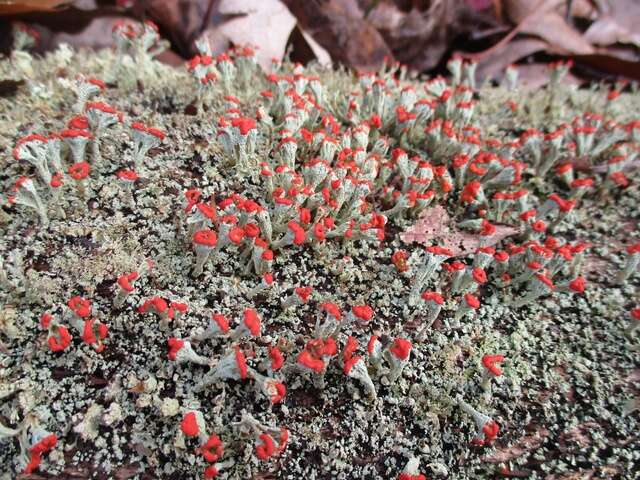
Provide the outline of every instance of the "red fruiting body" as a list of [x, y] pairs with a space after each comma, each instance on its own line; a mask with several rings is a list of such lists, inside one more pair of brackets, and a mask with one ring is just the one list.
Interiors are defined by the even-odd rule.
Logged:
[[128, 274], [124, 274], [119, 277], [117, 281], [118, 285], [125, 291], [130, 293], [134, 290], [133, 285], [132, 287], [131, 282], [137, 279], [139, 275], [138, 272], [135, 271]]
[[344, 366], [343, 370], [345, 375], [348, 375], [355, 364], [363, 358], [359, 356], [352, 356], [346, 359], [345, 358]]
[[460, 198], [463, 203], [473, 203], [476, 199], [479, 192], [481, 188], [481, 184], [478, 180], [468, 183], [463, 189]]
[[487, 370], [492, 374], [496, 376], [502, 376], [502, 370], [496, 364], [504, 362], [504, 356], [499, 354], [495, 355], [484, 355], [482, 358], [482, 363]]
[[312, 287], [298, 287], [294, 289], [295, 293], [299, 298], [302, 302], [306, 304], [312, 292]]
[[239, 347], [236, 347], [235, 354], [237, 367], [239, 371], [241, 379], [246, 379], [248, 374], [248, 369], [245, 356], [243, 352], [241, 351]]
[[485, 271], [481, 268], [474, 268], [472, 272], [472, 275], [476, 283], [480, 284], [484, 284], [487, 280], [487, 277]]
[[426, 479], [425, 475], [421, 474], [411, 475], [407, 473], [401, 473], [398, 478], [398, 480], [426, 480]]
[[240, 134], [244, 136], [248, 134], [250, 130], [256, 129], [256, 124], [255, 119], [243, 117], [238, 118], [231, 119], [231, 126], [239, 128]]
[[53, 449], [56, 445], [58, 440], [56, 434], [49, 434], [29, 449], [30, 459], [23, 472], [25, 474], [31, 474], [37, 469], [41, 462], [42, 455]]
[[373, 353], [375, 345], [378, 341], [378, 337], [376, 335], [372, 335], [369, 340], [367, 346], [367, 351], [369, 354]]
[[286, 386], [281, 382], [277, 382], [275, 385], [276, 391], [277, 393], [272, 396], [270, 400], [272, 404], [276, 404], [281, 402], [284, 398], [286, 394]]
[[222, 442], [216, 433], [211, 434], [207, 440], [197, 451], [202, 454], [204, 459], [208, 462], [212, 463], [217, 461], [224, 455], [224, 450]]
[[181, 423], [181, 429], [184, 435], [188, 437], [196, 437], [199, 433], [199, 427], [197, 421], [195, 412], [190, 412], [185, 415]]
[[260, 335], [261, 325], [261, 320], [256, 311], [253, 309], [246, 308], [244, 312], [244, 324], [250, 332], [252, 336], [256, 337]]
[[335, 303], [329, 302], [323, 302], [320, 306], [320, 310], [325, 310], [329, 315], [333, 316], [336, 320], [340, 321], [342, 318], [342, 314], [340, 309]]
[[67, 127], [71, 129], [84, 130], [88, 129], [89, 127], [88, 121], [86, 117], [81, 115], [78, 115], [69, 120]]
[[497, 438], [499, 431], [499, 427], [496, 422], [491, 420], [484, 425], [482, 430], [485, 436], [485, 443], [490, 443]]
[[441, 306], [444, 302], [444, 300], [440, 293], [431, 291], [426, 291], [421, 294], [424, 301], [431, 301], [436, 303]]
[[50, 182], [50, 186], [53, 188], [58, 188], [62, 186], [63, 184], [63, 177], [62, 173], [58, 172], [54, 174], [53, 174]]
[[351, 358], [357, 349], [358, 347], [358, 343], [356, 339], [352, 336], [348, 336], [347, 342], [343, 351], [343, 359], [345, 362], [350, 358]]
[[551, 279], [544, 275], [544, 274], [539, 273], [535, 275], [538, 280], [546, 285], [551, 289], [555, 289], [555, 287]]
[[83, 180], [89, 176], [90, 168], [89, 164], [86, 162], [80, 162], [75, 164], [70, 167], [68, 172], [71, 177], [76, 180]]
[[472, 308], [474, 309], [478, 309], [480, 305], [478, 298], [473, 295], [469, 293], [468, 293], [464, 295], [464, 299], [467, 305]]
[[276, 450], [274, 442], [272, 438], [267, 433], [262, 433], [259, 437], [259, 439], [263, 443], [255, 447], [256, 455], [260, 460], [266, 460], [273, 456]]
[[196, 232], [193, 236], [193, 241], [194, 243], [212, 248], [216, 246], [217, 240], [217, 236], [215, 232], [206, 228], [205, 230], [201, 230]]
[[53, 319], [52, 315], [47, 312], [46, 312], [41, 315], [40, 320], [40, 324], [41, 328], [46, 329], [48, 329], [51, 321]]
[[227, 319], [224, 315], [220, 314], [212, 314], [212, 319], [217, 325], [223, 333], [227, 333], [228, 332], [230, 328], [229, 323]]
[[130, 182], [134, 182], [138, 180], [139, 178], [138, 174], [135, 171], [126, 169], [121, 169], [123, 170], [118, 171], [116, 175], [121, 180]]
[[392, 255], [391, 260], [394, 265], [399, 272], [405, 272], [409, 268], [407, 264], [408, 254], [405, 250], [398, 250]]
[[167, 342], [169, 348], [168, 359], [175, 362], [178, 351], [184, 346], [184, 341], [174, 337], [170, 337]]
[[216, 477], [218, 473], [218, 471], [215, 466], [208, 466], [204, 471], [204, 478], [207, 479], [212, 479]]
[[397, 358], [403, 361], [408, 359], [412, 346], [412, 344], [408, 340], [400, 338], [396, 338], [393, 345], [388, 350]]
[[48, 345], [52, 352], [57, 352], [62, 351], [66, 349], [70, 345], [72, 338], [67, 328], [63, 326], [59, 326], [57, 327], [59, 339], [54, 336], [50, 336], [47, 340]]
[[298, 356], [297, 363], [314, 371], [317, 373], [321, 372], [325, 366], [324, 362], [320, 359], [316, 358], [307, 350], [303, 350]]
[[367, 305], [352, 306], [352, 312], [355, 316], [357, 320], [361, 321], [368, 322], [372, 319], [374, 313], [372, 308]]
[[78, 317], [83, 318], [90, 316], [91, 312], [91, 301], [86, 300], [79, 296], [75, 296], [68, 301], [67, 305]]
[[269, 350], [269, 356], [271, 360], [271, 370], [275, 371], [279, 370], [284, 364], [284, 357], [281, 351], [276, 347], [270, 347]]
[[632, 318], [636, 320], [640, 320], [640, 308], [635, 308], [631, 310], [630, 314]]
[[584, 278], [580, 276], [575, 279], [569, 283], [569, 288], [574, 292], [580, 294], [584, 293], [586, 287], [586, 283]]

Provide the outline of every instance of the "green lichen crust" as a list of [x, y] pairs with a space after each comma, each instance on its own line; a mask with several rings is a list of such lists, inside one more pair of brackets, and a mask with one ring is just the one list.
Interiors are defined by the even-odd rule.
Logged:
[[[107, 78], [116, 58], [112, 52], [76, 52], [63, 48], [40, 59], [22, 54], [0, 60], [2, 78], [27, 79], [14, 96], [0, 98], [0, 180], [6, 205], [15, 181], [23, 175], [37, 178], [33, 165], [13, 158], [12, 149], [23, 136], [65, 130], [77, 99], [69, 87], [79, 74], [110, 81], [96, 98], [123, 113], [125, 118], [100, 136], [100, 163], [92, 163], [90, 147], [85, 155], [92, 168], [83, 195], [68, 175], [55, 205], [45, 185], [38, 186], [48, 204], [48, 225], [43, 225], [33, 210], [14, 204], [0, 210], [0, 379], [0, 424], [8, 429], [37, 424], [58, 436], [57, 446], [43, 456], [38, 478], [201, 478], [207, 465], [192, 438], [184, 438], [180, 425], [186, 411], [201, 411], [209, 433], [218, 433], [225, 447], [218, 478], [396, 479], [409, 459], [416, 457], [428, 478], [492, 478], [501, 472], [528, 478], [634, 478], [633, 466], [638, 464], [639, 336], [625, 334], [631, 321], [628, 312], [636, 306], [638, 279], [632, 276], [620, 285], [614, 280], [628, 258], [625, 247], [638, 241], [639, 194], [633, 165], [625, 171], [629, 187], [605, 186], [607, 160], [614, 156], [613, 147], [590, 159], [583, 175], [596, 178], [596, 187], [552, 232], [561, 241], [591, 244], [581, 268], [588, 285], [584, 295], [560, 291], [514, 309], [507, 300], [523, 292], [499, 286], [495, 277], [478, 291], [481, 308], [452, 325], [460, 297], [446, 296], [442, 311], [423, 342], [413, 340], [427, 311], [407, 304], [413, 276], [422, 263], [424, 246], [402, 243], [400, 233], [417, 221], [411, 212], [389, 218], [383, 240], [335, 240], [279, 248], [273, 262], [274, 285], [249, 299], [261, 276], [247, 272], [237, 246], [226, 248], [204, 264], [202, 276], [194, 277], [195, 252], [187, 232], [184, 191], [195, 188], [219, 202], [233, 193], [268, 204], [266, 189], [257, 164], [279, 157], [280, 127], [258, 122], [259, 141], [246, 159], [226, 152], [217, 136], [220, 116], [230, 118], [226, 93], [237, 97], [242, 115], [253, 118], [271, 84], [256, 68], [251, 78], [212, 82], [206, 97], [187, 69], [172, 69], [149, 59], [137, 66], [126, 56], [117, 78]], [[206, 327], [212, 311], [240, 324], [245, 308], [254, 308], [262, 319], [262, 336], [239, 341], [250, 367], [263, 372], [267, 347], [278, 345], [290, 367], [311, 338], [323, 301], [335, 302], [346, 313], [352, 305], [370, 305], [375, 313], [369, 324], [352, 323], [335, 337], [340, 352], [349, 333], [359, 341], [358, 354], [367, 357], [366, 346], [371, 334], [379, 335], [385, 346], [399, 336], [413, 341], [410, 358], [395, 383], [371, 369], [378, 397], [371, 402], [361, 384], [343, 374], [340, 353], [326, 366], [323, 389], [292, 368], [281, 375], [288, 390], [283, 401], [272, 405], [249, 379], [219, 381], [199, 392], [195, 387], [211, 367], [169, 361], [167, 338], [188, 338]], [[636, 120], [640, 105], [638, 93], [625, 93], [610, 103], [601, 89], [581, 90], [559, 83], [536, 92], [487, 85], [477, 89], [472, 120], [482, 139], [515, 140], [529, 127], [549, 132], [590, 110], [623, 124]], [[45, 311], [61, 321], [69, 319], [68, 300], [77, 295], [92, 301], [94, 318], [110, 327], [102, 352], [81, 341], [81, 333], [69, 326], [74, 341], [62, 352], [52, 353], [39, 320]], [[302, 73], [321, 82], [325, 109], [333, 113], [343, 133], [349, 125], [349, 100], [360, 101], [363, 89], [356, 74], [310, 66]], [[264, 425], [287, 428], [291, 437], [286, 449], [264, 462], [255, 456], [256, 439], [237, 425], [245, 411]], [[132, 121], [160, 129], [167, 136], [143, 158], [131, 197], [115, 173], [133, 165]], [[530, 190], [532, 208], [540, 207], [553, 191], [569, 198], [552, 173], [537, 176], [520, 146], [513, 157], [528, 163], [518, 187]], [[498, 439], [484, 447], [470, 444], [476, 433], [474, 422], [455, 402], [458, 396], [500, 424]], [[383, 127], [391, 148], [400, 147], [439, 166], [455, 156], [424, 151], [424, 139], [412, 140], [393, 126], [394, 118]], [[0, 478], [14, 478], [27, 462], [18, 438], [0, 436]], [[188, 304], [188, 312], [168, 322], [137, 310], [146, 299], [156, 297]], [[503, 375], [493, 380], [489, 395], [483, 387], [482, 355], [504, 354]], [[229, 349], [229, 340], [215, 338], [192, 343], [195, 351], [215, 364]], [[478, 218], [453, 195], [436, 197], [456, 222]], [[114, 307], [120, 274], [146, 269], [120, 307]], [[301, 285], [314, 288], [309, 301], [284, 310], [280, 302]], [[409, 271], [401, 274], [390, 258], [399, 249], [407, 250]], [[423, 288], [447, 292], [446, 272], [440, 271]], [[424, 79], [408, 79], [399, 71], [400, 87], [412, 85], [422, 98]], [[378, 212], [391, 207], [372, 194], [368, 200]], [[515, 236], [494, 246], [499, 249], [524, 238]], [[295, 66], [284, 63], [278, 73], [292, 75]], [[308, 159], [299, 149], [297, 167]], [[67, 218], [55, 212], [58, 204]]]

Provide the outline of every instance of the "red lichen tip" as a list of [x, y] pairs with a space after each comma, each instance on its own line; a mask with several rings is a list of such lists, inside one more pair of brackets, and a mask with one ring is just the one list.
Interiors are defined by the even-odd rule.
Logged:
[[245, 356], [241, 349], [236, 345], [235, 354], [236, 364], [239, 371], [240, 377], [243, 380], [247, 378], [248, 374], [248, 369]]
[[271, 436], [263, 432], [259, 437], [262, 444], [256, 446], [256, 456], [261, 460], [266, 460], [273, 456], [276, 451], [275, 445], [273, 440]]
[[253, 118], [241, 117], [239, 118], [235, 118], [231, 120], [231, 125], [239, 129], [240, 134], [244, 136], [248, 134], [250, 130], [256, 129], [256, 122]]
[[349, 375], [349, 374], [351, 370], [355, 365], [357, 363], [363, 358], [359, 356], [352, 356], [346, 359], [345, 359], [343, 371], [345, 375]]
[[475, 296], [472, 294], [468, 293], [464, 295], [464, 299], [467, 305], [473, 309], [478, 309], [480, 305], [479, 299]]
[[260, 335], [261, 327], [261, 320], [257, 313], [254, 309], [248, 308], [244, 310], [244, 324], [250, 332], [252, 336], [257, 337]]
[[342, 314], [340, 309], [337, 304], [336, 304], [332, 302], [322, 302], [324, 303], [320, 304], [320, 309], [326, 311], [329, 315], [333, 316], [336, 320], [340, 321], [342, 318]]
[[181, 429], [184, 435], [188, 437], [196, 437], [199, 433], [199, 427], [197, 421], [195, 412], [190, 412], [185, 414], [181, 423]]
[[133, 182], [137, 181], [139, 178], [138, 174], [135, 171], [126, 169], [122, 169], [117, 172], [116, 175], [119, 179], [124, 181]]
[[297, 295], [302, 302], [306, 304], [312, 292], [312, 287], [296, 287], [294, 290], [296, 295]]
[[352, 307], [352, 312], [358, 321], [369, 322], [372, 318], [374, 313], [373, 309], [367, 305], [357, 305]]
[[586, 282], [584, 278], [580, 276], [579, 276], [569, 283], [569, 288], [574, 292], [580, 294], [584, 293], [584, 292], [586, 288]]
[[404, 361], [408, 359], [412, 346], [411, 342], [405, 339], [401, 338], [395, 338], [393, 345], [388, 350], [398, 359]]
[[169, 348], [168, 359], [175, 362], [178, 351], [183, 347], [185, 342], [182, 340], [174, 337], [170, 337], [167, 342]]
[[131, 282], [137, 279], [139, 275], [136, 271], [130, 273], [121, 275], [122, 276], [118, 277], [117, 283], [125, 292], [131, 293], [134, 289]]
[[479, 284], [483, 284], [487, 281], [487, 277], [485, 271], [481, 268], [477, 267], [479, 268], [474, 268], [472, 272], [472, 276], [475, 282]]
[[197, 452], [202, 454], [204, 459], [208, 462], [212, 463], [217, 461], [223, 456], [224, 452], [223, 444], [221, 440], [216, 433], [212, 433], [209, 437], [205, 443], [201, 447], [197, 449]]
[[47, 312], [45, 312], [41, 315], [40, 320], [40, 324], [41, 328], [46, 329], [48, 329], [53, 318], [51, 314]]
[[70, 167], [68, 172], [71, 177], [76, 180], [82, 180], [88, 177], [90, 172], [90, 165], [86, 162], [80, 162], [75, 164]]
[[47, 338], [47, 343], [52, 352], [59, 352], [64, 350], [71, 344], [72, 338], [67, 328], [63, 326], [57, 326], [57, 337], [52, 335]]
[[204, 229], [206, 230], [201, 230], [194, 233], [193, 237], [193, 242], [196, 244], [212, 248], [216, 246], [217, 240], [217, 236], [215, 232], [209, 229]]
[[271, 370], [275, 371], [279, 370], [284, 364], [284, 357], [281, 351], [276, 347], [269, 347], [269, 356], [271, 360]]
[[343, 359], [345, 362], [353, 356], [358, 347], [358, 343], [356, 339], [352, 336], [349, 336], [343, 351]]
[[632, 309], [630, 312], [631, 317], [635, 320], [636, 320], [640, 321], [640, 307], [639, 307]]
[[444, 302], [444, 300], [441, 294], [437, 292], [431, 291], [424, 291], [421, 296], [423, 300], [427, 301], [431, 301], [438, 304], [438, 305], [442, 305]]
[[40, 464], [42, 459], [42, 455], [53, 449], [56, 446], [58, 439], [55, 434], [50, 434], [31, 447], [29, 450], [30, 459], [23, 472], [25, 474], [31, 474], [37, 469]]
[[499, 354], [494, 355], [484, 355], [482, 358], [482, 363], [485, 368], [492, 374], [496, 376], [502, 376], [502, 371], [497, 364], [504, 362], [504, 356]]
[[223, 333], [227, 333], [230, 329], [229, 321], [228, 320], [224, 315], [220, 314], [212, 314], [212, 319]]
[[320, 359], [316, 358], [307, 350], [303, 350], [298, 356], [297, 363], [307, 368], [312, 370], [317, 373], [319, 373], [323, 370], [325, 366], [324, 362]]
[[68, 306], [78, 317], [85, 318], [91, 315], [91, 300], [86, 300], [79, 296], [75, 296], [70, 299], [67, 303]]

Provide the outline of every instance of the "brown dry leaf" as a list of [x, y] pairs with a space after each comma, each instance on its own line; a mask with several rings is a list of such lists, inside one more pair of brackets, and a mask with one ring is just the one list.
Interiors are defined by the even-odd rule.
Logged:
[[246, 44], [259, 47], [256, 53], [258, 63], [267, 70], [271, 67], [271, 58], [283, 59], [289, 37], [296, 24], [296, 19], [280, 0], [221, 0], [218, 6], [218, 11], [223, 15], [236, 17], [220, 24], [217, 28], [221, 34], [235, 44]]
[[540, 446], [549, 435], [549, 431], [544, 428], [540, 428], [532, 435], [527, 435], [518, 440], [514, 445], [498, 450], [490, 455], [486, 455], [481, 458], [482, 461], [492, 463], [501, 463], [510, 461], [529, 453], [540, 447]]
[[[229, 43], [240, 45], [250, 45], [258, 47], [256, 53], [258, 63], [267, 71], [271, 69], [273, 58], [281, 60], [284, 56], [288, 42], [294, 29], [297, 25], [297, 21], [283, 2], [279, 0], [221, 0], [218, 4], [213, 24], [205, 33], [215, 52], [226, 49]], [[329, 64], [331, 59], [328, 53], [305, 31], [301, 29], [301, 33], [310, 49], [321, 64]]]
[[378, 1], [365, 19], [380, 32], [397, 60], [419, 71], [431, 69], [437, 65], [450, 47], [455, 37], [464, 31], [478, 30], [485, 15], [470, 8], [466, 0], [435, 0], [428, 2], [413, 3], [410, 8], [401, 9], [406, 6], [406, 2], [397, 2], [390, 0]]
[[7, 14], [17, 14], [33, 12], [41, 12], [51, 11], [64, 8], [72, 3], [72, 0], [3, 0], [0, 4], [0, 14], [4, 15]]
[[548, 46], [546, 42], [540, 39], [534, 38], [523, 38], [514, 40], [510, 42], [502, 48], [494, 51], [480, 61], [478, 65], [477, 74], [479, 79], [491, 78], [495, 78], [502, 75], [504, 71], [509, 65], [514, 64], [521, 59], [539, 51], [545, 50]]
[[584, 34], [585, 39], [586, 39], [594, 44], [606, 46], [616, 43], [628, 43], [640, 48], [640, 33], [638, 33], [638, 26], [640, 23], [640, 4], [635, 0], [616, 0], [605, 5], [608, 7], [591, 26], [587, 30]]
[[296, 17], [302, 29], [327, 51], [335, 61], [357, 68], [366, 69], [374, 68], [381, 64], [385, 57], [393, 58], [393, 54], [378, 31], [364, 18], [364, 14], [358, 5], [356, 0], [346, 0], [310, 1], [282, 0]]
[[538, 36], [547, 42], [557, 53], [590, 54], [595, 52], [594, 47], [579, 32], [568, 25], [563, 16], [558, 10], [558, 4], [564, 5], [565, 2], [558, 2], [558, 0], [541, 0], [537, 1], [525, 0], [506, 0], [504, 3], [509, 17], [515, 24], [519, 25], [519, 32]]
[[451, 224], [451, 220], [446, 210], [441, 205], [426, 209], [422, 212], [416, 223], [400, 234], [401, 240], [406, 243], [416, 242], [426, 246], [435, 243], [454, 252], [454, 256], [468, 255], [482, 246], [493, 246], [505, 238], [522, 233], [520, 228], [502, 224], [496, 224], [496, 232], [490, 237], [481, 237], [477, 234], [459, 230], [456, 226]]

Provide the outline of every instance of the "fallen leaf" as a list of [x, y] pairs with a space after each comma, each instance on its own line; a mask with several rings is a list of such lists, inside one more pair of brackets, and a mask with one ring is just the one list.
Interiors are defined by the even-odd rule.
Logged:
[[364, 18], [364, 14], [360, 8], [356, 0], [329, 0], [324, 2], [312, 1], [303, 2], [292, 0], [282, 0], [296, 17], [301, 28], [329, 53], [332, 59], [340, 63], [360, 69], [369, 69], [376, 68], [384, 61], [385, 57], [393, 58], [393, 54], [376, 28]]
[[495, 224], [496, 230], [492, 236], [482, 237], [477, 234], [463, 231], [451, 224], [451, 220], [447, 212], [442, 206], [438, 205], [423, 211], [414, 225], [410, 227], [400, 234], [401, 240], [406, 243], [416, 242], [426, 246], [436, 244], [452, 251], [455, 256], [463, 256], [474, 252], [482, 246], [491, 246], [497, 244], [505, 238], [522, 233], [521, 229], [503, 224]]
[[[558, 12], [558, 0], [540, 0], [536, 2], [529, 0], [505, 0], [505, 4], [507, 13], [510, 19], [519, 26], [519, 32], [537, 36], [544, 40], [559, 53], [586, 54], [594, 53], [595, 49], [584, 37], [581, 33], [571, 27], [564, 19], [564, 15]], [[566, 2], [560, 2], [563, 6]]]
[[250, 45], [257, 46], [256, 55], [258, 63], [266, 70], [270, 70], [272, 58], [283, 59], [289, 37], [296, 24], [296, 19], [280, 0], [222, 0], [217, 8], [220, 14], [235, 17], [221, 23], [215, 27], [220, 34], [236, 45]]
[[[477, 70], [478, 79], [481, 81], [486, 78], [493, 79], [503, 75], [504, 71], [507, 67], [532, 54], [546, 49], [548, 45], [545, 41], [535, 38], [523, 38], [514, 40], [508, 43], [502, 48], [497, 49], [493, 51], [479, 62]], [[548, 78], [548, 71], [545, 76]]]
[[4, 15], [7, 14], [18, 14], [32, 12], [47, 11], [51, 11], [64, 8], [73, 2], [70, 0], [5, 0], [0, 3], [0, 14]]
[[607, 10], [603, 11], [594, 23], [592, 23], [584, 34], [585, 39], [586, 39], [594, 44], [606, 46], [616, 43], [627, 43], [640, 47], [640, 33], [638, 33], [638, 24], [640, 21], [640, 4], [634, 0], [617, 0], [613, 2], [603, 3]]

